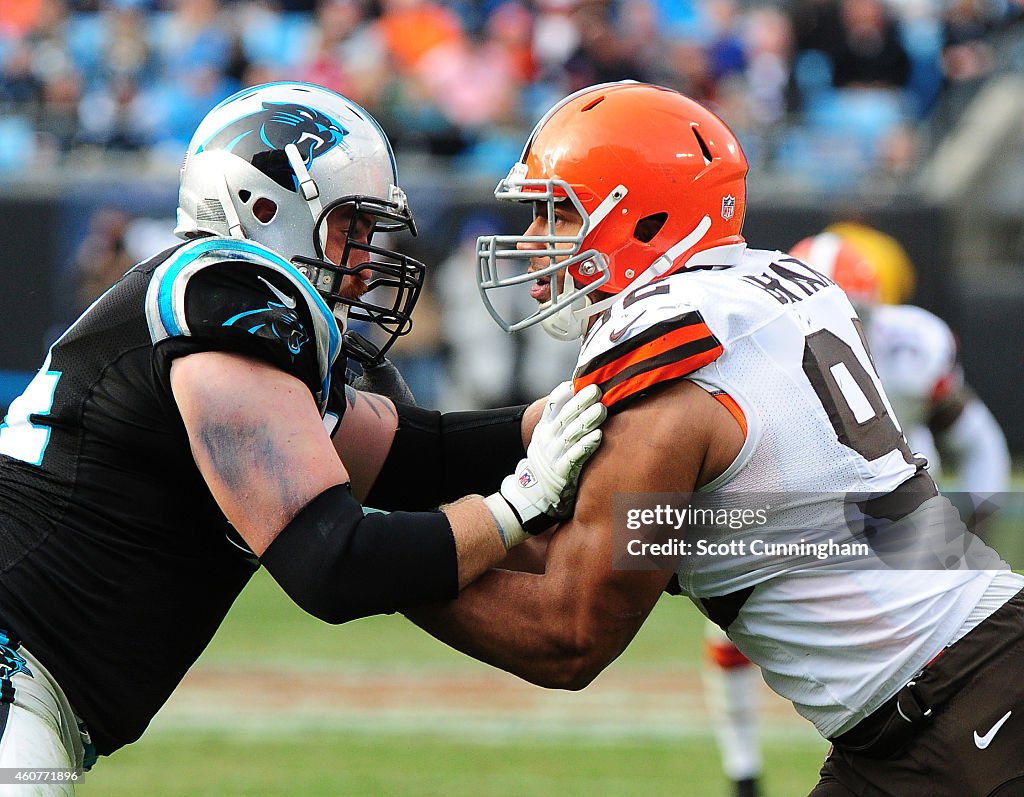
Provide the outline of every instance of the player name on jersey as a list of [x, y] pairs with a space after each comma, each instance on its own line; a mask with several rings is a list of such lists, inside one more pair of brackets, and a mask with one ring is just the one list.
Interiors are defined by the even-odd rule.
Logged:
[[[775, 262], [759, 274], [743, 276], [743, 280], [763, 290], [775, 299], [781, 304], [790, 304], [815, 294], [821, 289], [835, 284], [834, 282], [801, 262], [793, 259], [784, 258], [781, 260], [801, 270], [794, 270]], [[797, 290], [792, 290], [786, 285], [792, 285]]]

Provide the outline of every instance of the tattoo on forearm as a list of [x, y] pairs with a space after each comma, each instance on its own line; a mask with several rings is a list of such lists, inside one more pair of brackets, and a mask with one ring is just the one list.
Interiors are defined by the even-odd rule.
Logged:
[[392, 403], [384, 397], [374, 394], [365, 394], [365, 397], [378, 418], [388, 417], [393, 419], [397, 419], [397, 413]]
[[358, 403], [366, 404], [378, 419], [386, 417], [397, 419], [397, 414], [392, 403], [382, 396], [371, 393], [362, 393], [347, 385], [345, 390], [347, 409], [354, 409]]

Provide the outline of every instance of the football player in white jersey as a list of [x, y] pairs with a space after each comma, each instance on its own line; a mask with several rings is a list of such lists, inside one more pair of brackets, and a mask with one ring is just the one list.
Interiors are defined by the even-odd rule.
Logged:
[[[1010, 457], [1004, 434], [989, 409], [965, 383], [955, 335], [944, 321], [922, 308], [911, 305], [884, 303], [880, 267], [857, 239], [829, 229], [795, 243], [789, 254], [807, 263], [842, 287], [859, 313], [876, 370], [912, 452], [928, 460], [929, 472], [938, 479], [942, 473], [940, 452], [947, 453], [944, 488], [967, 493], [975, 511], [968, 523], [979, 533], [1001, 493], [1009, 489]], [[717, 625], [707, 625], [705, 687], [726, 776], [734, 782], [737, 796], [754, 795], [762, 764], [757, 729], [757, 707], [760, 682], [755, 669]]]
[[930, 473], [946, 488], [972, 494], [977, 506], [1009, 487], [1010, 458], [1005, 436], [990, 410], [965, 382], [956, 335], [941, 318], [913, 304], [883, 304], [879, 269], [859, 244], [837, 232], [825, 232], [798, 242], [789, 252], [832, 278], [848, 293], [860, 313], [876, 370], [912, 450], [928, 459]]
[[[748, 249], [741, 234], [748, 164], [736, 138], [719, 117], [672, 89], [627, 82], [590, 87], [559, 102], [536, 126], [518, 163], [496, 189], [497, 199], [533, 203], [536, 218], [523, 235], [484, 237], [479, 244], [480, 289], [498, 322], [511, 331], [539, 322], [559, 337], [584, 337], [574, 385], [600, 384], [609, 413], [602, 446], [580, 478], [575, 515], [547, 538], [542, 560], [490, 571], [452, 602], [409, 613], [418, 624], [455, 647], [540, 685], [582, 689], [627, 646], [664, 590], [685, 594], [759, 666], [770, 685], [834, 744], [813, 797], [872, 793], [989, 794], [1006, 782], [1024, 783], [1024, 763], [1018, 753], [1024, 725], [1000, 717], [1024, 713], [1024, 685], [1013, 657], [1024, 653], [1024, 578], [1010, 572], [990, 548], [969, 540], [956, 558], [937, 548], [933, 570], [901, 559], [906, 549], [890, 545], [893, 530], [911, 525], [929, 545], [951, 529], [945, 500], [903, 439], [870, 361], [852, 305], [835, 283], [785, 253]], [[838, 560], [824, 563], [793, 543], [772, 557], [764, 542], [831, 529], [822, 518], [847, 518], [871, 544], [834, 553]], [[492, 291], [529, 287], [540, 307], [526, 319], [504, 319], [488, 299]], [[677, 519], [668, 537], [649, 543], [639, 530], [660, 518]], [[714, 524], [687, 526], [693, 505], [710, 512]], [[972, 701], [954, 700], [969, 688]]]

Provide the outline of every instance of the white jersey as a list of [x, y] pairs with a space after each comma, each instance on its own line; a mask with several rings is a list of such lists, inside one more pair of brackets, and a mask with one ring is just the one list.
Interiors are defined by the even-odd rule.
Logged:
[[[601, 383], [611, 413], [658, 383], [686, 378], [705, 388], [731, 410], [745, 431], [745, 444], [728, 470], [703, 490], [701, 505], [719, 509], [750, 509], [770, 501], [763, 526], [749, 530], [764, 535], [774, 530], [816, 528], [822, 514], [834, 513], [848, 493], [887, 494], [919, 473], [870, 360], [856, 313], [843, 292], [829, 279], [783, 253], [730, 248], [726, 266], [689, 269], [621, 295], [587, 335], [575, 375], [577, 390], [588, 383]], [[850, 569], [839, 572], [757, 556], [681, 556], [678, 585], [706, 614], [740, 596], [726, 629], [739, 650], [762, 668], [767, 683], [796, 706], [826, 737], [840, 734], [876, 708], [951, 640], [993, 578], [990, 571]]]
[[929, 461], [929, 471], [937, 478], [942, 470], [939, 452], [952, 454], [957, 478], [951, 485], [982, 498], [1008, 490], [1011, 461], [1005, 438], [996, 420], [983, 402], [966, 388], [955, 336], [944, 321], [924, 309], [909, 305], [884, 305], [871, 308], [865, 320], [866, 335], [875, 365], [887, 395], [913, 452]]
[[912, 449], [927, 458], [934, 474], [938, 471], [938, 456], [927, 424], [935, 406], [964, 383], [958, 363], [956, 338], [944, 321], [924, 309], [909, 305], [880, 305], [871, 309], [864, 325], [875, 366], [896, 415], [899, 419]]

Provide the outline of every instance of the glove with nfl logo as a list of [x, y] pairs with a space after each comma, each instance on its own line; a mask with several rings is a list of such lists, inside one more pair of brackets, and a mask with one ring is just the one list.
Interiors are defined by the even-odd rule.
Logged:
[[571, 512], [582, 467], [599, 446], [602, 434], [599, 427], [606, 417], [606, 408], [600, 402], [601, 392], [598, 386], [592, 384], [574, 396], [572, 382], [564, 382], [554, 389], [550, 395], [527, 450], [527, 456], [518, 463], [515, 473], [505, 477], [498, 492], [483, 499], [497, 522], [506, 548], [510, 548], [526, 539], [528, 535], [541, 532]]

